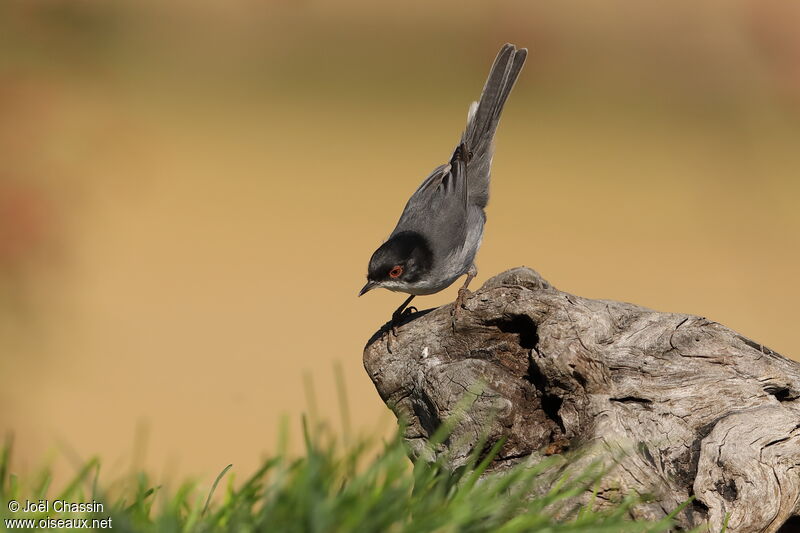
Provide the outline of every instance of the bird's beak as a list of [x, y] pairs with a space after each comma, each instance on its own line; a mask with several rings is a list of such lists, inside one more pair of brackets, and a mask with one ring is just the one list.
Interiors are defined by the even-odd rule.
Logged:
[[368, 281], [361, 290], [358, 295], [359, 297], [363, 295], [374, 288], [378, 285], [378, 283], [374, 281]]

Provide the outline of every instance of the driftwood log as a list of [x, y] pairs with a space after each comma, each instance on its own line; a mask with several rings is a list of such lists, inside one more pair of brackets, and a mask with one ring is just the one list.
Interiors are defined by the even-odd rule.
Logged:
[[[719, 531], [728, 513], [728, 532], [800, 532], [800, 365], [717, 323], [697, 316], [658, 312], [628, 303], [582, 298], [555, 289], [531, 269], [517, 268], [494, 277], [467, 299], [454, 332], [451, 322], [452, 304], [406, 316], [389, 351], [383, 329], [372, 338], [364, 351], [364, 364], [383, 401], [408, 423], [405, 437], [413, 452], [422, 453], [425, 442], [471, 390], [475, 398], [453, 431], [447, 456], [454, 468], [487, 433], [491, 442], [507, 439], [492, 468], [499, 469], [519, 461], [589, 446], [632, 449], [609, 474], [608, 487], [654, 495], [655, 501], [638, 506], [635, 516], [659, 519], [693, 496], [694, 500], [678, 517], [680, 527], [688, 528], [708, 524], [711, 531]], [[474, 383], [484, 383], [476, 395]]]

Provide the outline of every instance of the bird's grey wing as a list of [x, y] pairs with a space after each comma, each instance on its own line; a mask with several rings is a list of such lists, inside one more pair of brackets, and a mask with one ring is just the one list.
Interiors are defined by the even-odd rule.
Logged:
[[408, 201], [395, 229], [393, 235], [403, 231], [416, 231], [431, 240], [436, 249], [450, 251], [453, 246], [462, 246], [465, 240], [467, 231], [467, 205], [465, 201], [468, 186], [465, 162], [457, 149], [450, 163], [437, 167], [420, 186]]
[[494, 137], [503, 107], [523, 67], [527, 54], [527, 48], [517, 49], [514, 45], [505, 44], [498, 53], [490, 71], [479, 101], [471, 104], [468, 115], [467, 125], [463, 135], [461, 145], [469, 154], [467, 166], [469, 201], [474, 205], [485, 207], [488, 202], [488, 193]]

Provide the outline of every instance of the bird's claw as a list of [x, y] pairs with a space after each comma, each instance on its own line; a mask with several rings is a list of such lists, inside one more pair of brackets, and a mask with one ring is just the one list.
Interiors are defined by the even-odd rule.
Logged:
[[392, 337], [398, 337], [398, 333], [397, 328], [402, 320], [404, 318], [419, 311], [415, 306], [409, 306], [399, 313], [395, 312], [392, 317], [389, 328], [387, 332], [387, 349], [389, 353], [392, 353]]
[[466, 299], [472, 294], [467, 288], [461, 287], [458, 292], [458, 295], [454, 304], [452, 315], [452, 328], [455, 333], [457, 326], [457, 322], [459, 315], [463, 312], [462, 309], [466, 309], [464, 305]]
[[467, 297], [471, 295], [471, 291], [465, 287], [463, 287], [459, 289], [457, 298], [457, 302], [463, 307], [464, 301]]
[[409, 306], [402, 311], [398, 313], [398, 312], [393, 313], [392, 318], [392, 326], [395, 327], [402, 319], [411, 314], [418, 312], [417, 308], [413, 306]]

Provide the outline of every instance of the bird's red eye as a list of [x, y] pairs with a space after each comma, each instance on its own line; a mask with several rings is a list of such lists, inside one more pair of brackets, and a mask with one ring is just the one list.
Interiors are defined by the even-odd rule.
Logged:
[[399, 265], [396, 265], [390, 270], [389, 275], [392, 279], [397, 278], [403, 273], [403, 267]]

